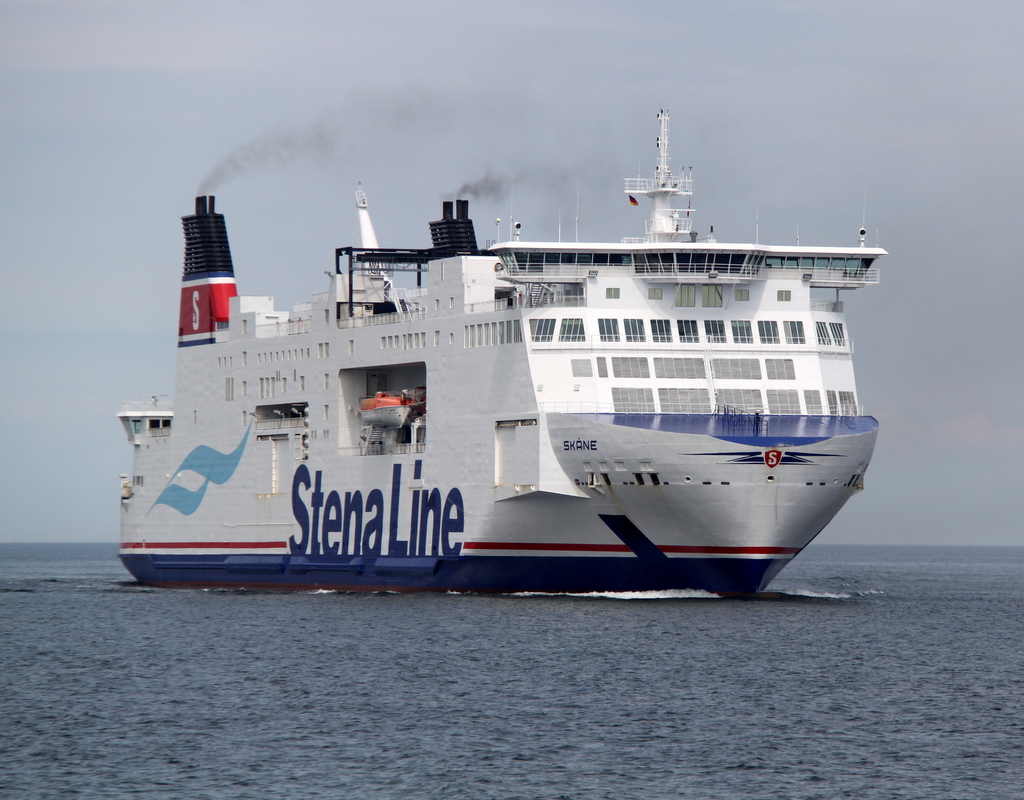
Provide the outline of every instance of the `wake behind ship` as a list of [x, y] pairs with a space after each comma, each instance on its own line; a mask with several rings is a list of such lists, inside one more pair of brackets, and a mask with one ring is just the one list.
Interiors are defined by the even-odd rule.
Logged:
[[643, 237], [612, 243], [540, 243], [511, 239], [480, 250], [466, 201], [444, 202], [441, 218], [430, 223], [431, 249], [379, 248], [363, 192], [356, 192], [360, 245], [338, 249], [327, 290], [284, 312], [267, 296], [238, 296], [224, 219], [209, 196], [196, 198], [195, 213], [183, 218], [186, 244], [181, 293], [175, 402], [127, 403], [119, 414], [134, 452], [133, 474], [122, 478], [121, 560], [138, 581], [154, 585], [379, 591], [594, 592], [694, 589], [725, 593], [761, 591], [863, 485], [878, 426], [859, 406], [851, 361], [853, 349], [838, 292], [878, 283], [878, 248], [852, 247], [785, 247], [719, 242], [692, 229], [692, 208], [674, 208], [674, 198], [691, 196], [692, 180], [669, 169], [667, 112], [661, 111], [655, 178], [626, 180], [627, 198], [647, 197], [652, 207]]

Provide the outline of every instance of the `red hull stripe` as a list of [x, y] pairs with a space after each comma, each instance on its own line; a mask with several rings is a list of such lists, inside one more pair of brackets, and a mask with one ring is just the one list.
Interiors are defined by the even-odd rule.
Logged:
[[148, 542], [144, 543], [136, 542], [130, 542], [121, 543], [121, 549], [263, 549], [284, 548], [288, 546], [286, 541], [264, 541], [262, 542], [169, 542], [165, 543], [157, 542]]
[[[467, 550], [526, 550], [588, 552], [631, 552], [627, 546], [618, 544], [532, 543], [488, 542], [467, 542], [462, 547]], [[796, 555], [800, 548], [774, 547], [738, 547], [716, 546], [676, 546], [667, 545], [658, 547], [664, 553], [690, 553], [736, 555]]]

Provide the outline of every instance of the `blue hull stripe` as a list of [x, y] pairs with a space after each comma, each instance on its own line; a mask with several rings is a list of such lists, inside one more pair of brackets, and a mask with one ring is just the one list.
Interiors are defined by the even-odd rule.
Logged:
[[121, 560], [130, 573], [142, 583], [161, 586], [252, 588], [291, 590], [333, 589], [347, 591], [442, 591], [499, 593], [538, 592], [570, 593], [656, 591], [679, 589], [697, 589], [720, 593], [749, 593], [761, 590], [789, 562], [790, 558], [669, 558], [525, 556], [353, 557], [236, 554], [230, 556], [121, 554]]
[[761, 415], [755, 426], [753, 415], [687, 414], [642, 414], [582, 413], [569, 415], [604, 424], [636, 428], [671, 433], [700, 434], [735, 443], [758, 447], [791, 447], [812, 444], [838, 436], [870, 433], [878, 428], [877, 420], [870, 416], [858, 417], [792, 415]]

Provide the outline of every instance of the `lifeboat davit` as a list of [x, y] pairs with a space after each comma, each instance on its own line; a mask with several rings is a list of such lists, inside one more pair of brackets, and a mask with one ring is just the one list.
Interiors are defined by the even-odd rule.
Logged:
[[399, 428], [405, 425], [412, 410], [412, 400], [408, 397], [393, 395], [383, 392], [378, 392], [374, 397], [361, 400], [359, 413], [364, 422], [379, 428]]

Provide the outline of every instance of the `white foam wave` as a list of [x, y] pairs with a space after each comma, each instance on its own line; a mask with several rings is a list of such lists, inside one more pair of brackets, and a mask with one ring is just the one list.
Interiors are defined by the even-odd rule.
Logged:
[[661, 591], [607, 592], [569, 593], [527, 592], [512, 593], [513, 597], [560, 597], [583, 598], [595, 598], [621, 600], [654, 600], [677, 599], [721, 599], [720, 595], [702, 590], [665, 590]]
[[852, 595], [844, 593], [816, 592], [809, 590], [790, 590], [783, 593], [792, 596], [805, 597], [819, 599], [850, 599]]

